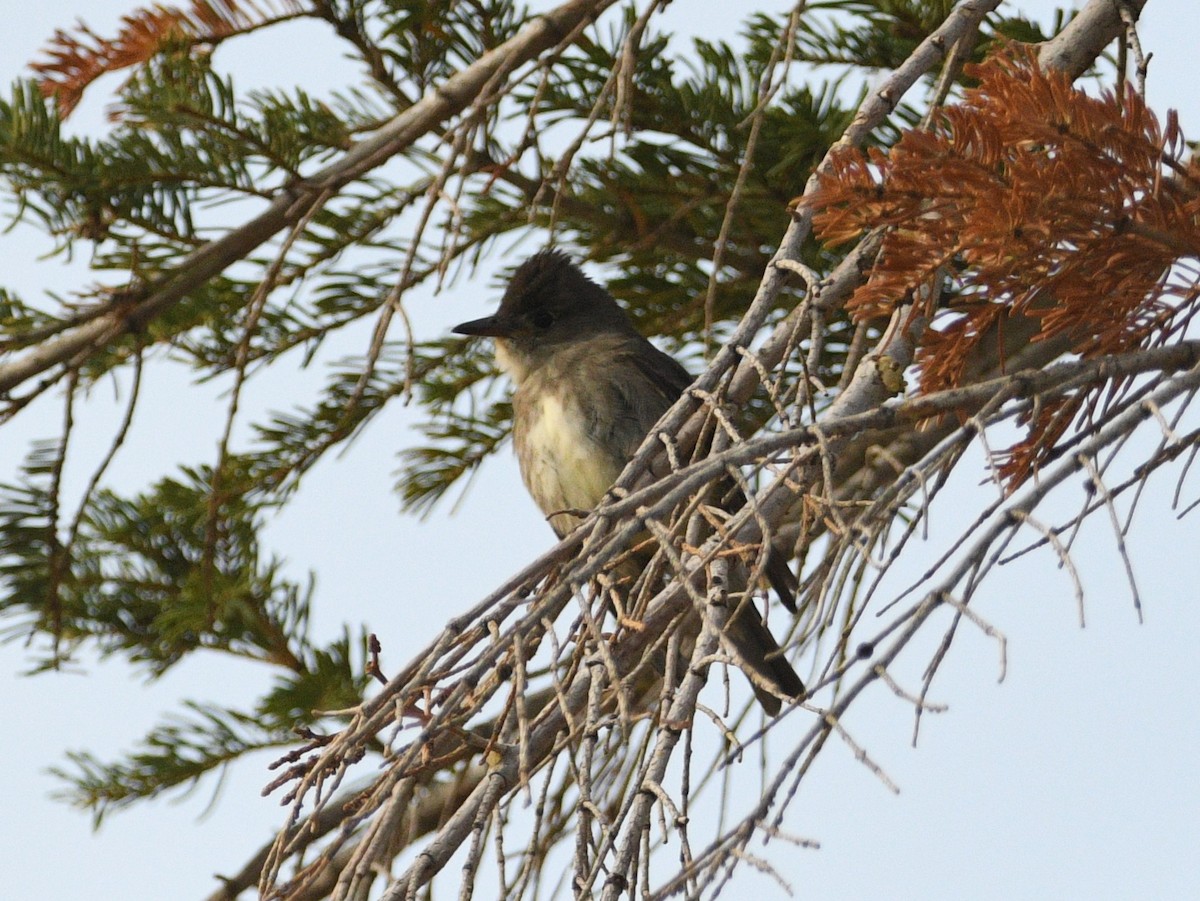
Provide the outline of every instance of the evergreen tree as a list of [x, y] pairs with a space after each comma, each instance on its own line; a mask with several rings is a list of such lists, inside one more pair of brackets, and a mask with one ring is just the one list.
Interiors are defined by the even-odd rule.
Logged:
[[[1112, 516], [1156, 469], [1189, 459], [1200, 433], [1185, 424], [1200, 346], [1186, 338], [1198, 288], [1184, 262], [1197, 254], [1197, 172], [1175, 119], [1155, 117], [1124, 72], [1146, 73], [1133, 25], [1144, 2], [1088, 1], [1069, 25], [1048, 36], [995, 0], [828, 0], [780, 17], [748, 11], [739, 40], [680, 42], [656, 27], [661, 4], [571, 0], [536, 14], [510, 0], [443, 3], [355, 0], [197, 0], [133, 12], [108, 39], [80, 27], [55, 36], [36, 72], [0, 104], [0, 171], [19, 216], [53, 236], [59, 254], [87, 254], [97, 280], [68, 299], [0, 296], [0, 426], [53, 399], [66, 405], [61, 434], [33, 446], [0, 497], [0, 602], [7, 636], [26, 641], [39, 669], [63, 668], [85, 651], [123, 658], [153, 678], [192, 655], [228, 654], [270, 664], [276, 687], [236, 708], [189, 702], [114, 762], [76, 751], [59, 769], [71, 799], [96, 817], [201, 781], [253, 751], [277, 748], [282, 763], [271, 789], [293, 804], [279, 837], [213, 896], [231, 899], [257, 883], [267, 898], [410, 897], [461, 853], [464, 895], [524, 898], [553, 890], [557, 859], [579, 895], [716, 895], [749, 859], [748, 843], [778, 830], [795, 789], [847, 710], [919, 633], [946, 628], [920, 687], [895, 689], [922, 715], [931, 683], [961, 624], [994, 632], [969, 601], [1003, 556], [1029, 540], [1071, 568], [1070, 537], [1086, 515]], [[261, 536], [271, 517], [300, 494], [302, 475], [352, 439], [388, 442], [379, 415], [395, 403], [421, 409], [423, 442], [405, 449], [397, 490], [406, 511], [426, 515], [510, 437], [511, 405], [487, 347], [452, 336], [416, 341], [405, 306], [418, 289], [469, 282], [486, 261], [511, 271], [528, 247], [567, 246], [588, 262], [638, 323], [702, 375], [639, 453], [596, 516], [473, 608], [466, 600], [427, 650], [386, 677], [366, 623], [320, 645], [307, 625], [319, 593], [288, 576]], [[787, 547], [800, 580], [798, 617], [779, 629], [813, 693], [760, 729], [735, 685], [721, 707], [723, 569], [736, 557], [755, 570], [768, 543]], [[227, 420], [211, 459], [189, 459], [136, 494], [118, 494], [104, 478], [131, 425], [141, 385], [169, 361], [230, 385]], [[321, 23], [362, 76], [326, 100], [298, 90], [244, 90], [213, 52], [303, 19]], [[1002, 492], [905, 598], [886, 597], [876, 587], [910, 545], [969, 447], [1013, 428], [988, 461]], [[80, 498], [65, 497], [61, 478], [74, 449], [73, 404], [108, 381], [123, 386], [128, 414]], [[296, 361], [323, 366], [323, 384], [279, 412], [243, 424], [242, 389]], [[767, 742], [760, 794], [728, 803], [723, 820], [691, 820], [730, 761]], [[101, 75], [124, 72], [106, 134], [72, 138], [63, 123]], [[686, 665], [648, 690], [643, 663], [679, 649], [680, 622], [696, 608], [707, 622]], [[1085, 485], [1090, 499], [1075, 521], [1046, 526], [1032, 514], [1060, 485]], [[648, 542], [655, 559], [613, 616], [614, 574], [634, 542]], [[374, 336], [361, 356], [328, 360], [331, 339], [366, 321]], [[726, 516], [712, 496], [731, 477], [749, 500]], [[1162, 436], [1148, 452], [1118, 454], [1141, 426]], [[1108, 91], [1086, 94], [1072, 82], [1094, 66]], [[798, 741], [774, 740], [787, 719], [805, 721]], [[650, 485], [640, 478], [656, 459], [670, 475]], [[1096, 63], [1117, 39], [1119, 65]]]

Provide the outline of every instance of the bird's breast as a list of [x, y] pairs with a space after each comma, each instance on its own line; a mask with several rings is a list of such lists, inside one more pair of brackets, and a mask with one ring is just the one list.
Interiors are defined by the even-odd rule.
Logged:
[[566, 397], [553, 386], [542, 386], [542, 390], [527, 390], [535, 386], [523, 385], [514, 402], [515, 410], [514, 441], [523, 478], [538, 507], [547, 515], [557, 534], [563, 536], [578, 524], [580, 518], [562, 511], [587, 511], [597, 505], [620, 473], [624, 461], [603, 446], [602, 439], [594, 430], [596, 412], [587, 410], [574, 398]]

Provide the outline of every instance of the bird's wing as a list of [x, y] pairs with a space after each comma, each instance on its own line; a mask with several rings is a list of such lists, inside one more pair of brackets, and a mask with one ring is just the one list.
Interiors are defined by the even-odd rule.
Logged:
[[[644, 401], [633, 418], [637, 424], [636, 430], [631, 427], [630, 443], [626, 450], [627, 457], [632, 456], [648, 432], [667, 410], [690, 386], [693, 380], [687, 370], [672, 357], [655, 349], [653, 354], [643, 353], [634, 355], [633, 366], [624, 371], [636, 372], [639, 380], [655, 390], [639, 392], [640, 398], [654, 397], [654, 403]], [[787, 564], [787, 555], [780, 547], [772, 546], [768, 548], [765, 574], [769, 583], [785, 606], [794, 614], [797, 581]], [[730, 509], [735, 509], [745, 504], [745, 495], [731, 479], [720, 489], [725, 503]], [[654, 471], [653, 476], [660, 477], [666, 472], [663, 464], [664, 472]]]
[[[615, 420], [613, 436], [621, 446], [626, 459], [631, 458], [648, 433], [667, 410], [692, 384], [692, 376], [674, 359], [646, 342], [625, 346], [622, 350], [625, 364], [612, 369], [623, 376], [605, 387], [620, 414]], [[790, 697], [802, 697], [806, 689], [767, 629], [753, 603], [747, 598], [733, 616], [728, 628], [730, 637], [750, 677], [756, 694], [766, 710], [774, 715], [780, 708], [779, 694]], [[795, 614], [796, 579], [787, 564], [787, 555], [780, 547], [770, 546], [767, 550], [765, 576], [785, 607]], [[744, 493], [731, 477], [719, 489], [723, 502], [734, 509], [745, 503]], [[654, 478], [665, 476], [669, 464], [664, 462], [649, 475]]]
[[626, 341], [616, 353], [615, 365], [609, 370], [615, 376], [594, 387], [607, 395], [605, 407], [617, 413], [604, 427], [608, 429], [609, 447], [618, 447], [625, 461], [631, 458], [654, 425], [692, 382], [692, 376], [674, 359], [640, 337], [635, 341]]

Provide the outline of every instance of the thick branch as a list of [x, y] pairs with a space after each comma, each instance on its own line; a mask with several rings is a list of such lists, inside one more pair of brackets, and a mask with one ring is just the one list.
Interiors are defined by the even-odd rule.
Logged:
[[559, 42], [612, 4], [613, 0], [571, 0], [529, 23], [518, 35], [459, 72], [330, 165], [310, 177], [284, 187], [264, 211], [250, 221], [189, 255], [172, 273], [128, 293], [108, 311], [48, 341], [19, 358], [0, 365], [0, 397], [51, 367], [87, 355], [127, 333], [137, 332], [197, 288], [263, 244], [280, 231], [301, 221], [314, 205], [411, 147], [418, 139], [471, 104], [490, 80], [521, 65]]
[[1120, 15], [1120, 6], [1126, 6], [1136, 19], [1147, 0], [1091, 0], [1057, 36], [1042, 44], [1039, 53], [1039, 64], [1048, 69], [1055, 69], [1068, 73], [1073, 78], [1080, 76], [1092, 65], [1104, 48], [1121, 34], [1125, 27]]
[[[1068, 363], [1043, 370], [1062, 350], [1051, 342], [1041, 342], [1019, 360], [1030, 369], [945, 393], [881, 402], [886, 395], [866, 390], [862, 405], [842, 404], [808, 428], [757, 437], [671, 474], [657, 484], [638, 489], [640, 475], [662, 451], [659, 435], [682, 436], [681, 447], [687, 448], [686, 428], [699, 435], [705, 411], [693, 412], [694, 400], [683, 401], [667, 415], [618, 484], [626, 495], [605, 506], [551, 555], [560, 560], [577, 555], [553, 587], [534, 602], [524, 620], [539, 621], [545, 612], [555, 616], [563, 597], [593, 578], [645, 529], [645, 522], [669, 510], [731, 466], [758, 461], [785, 450], [801, 449], [794, 456], [816, 458], [814, 437], [840, 437], [843, 455], [854, 460], [838, 468], [838, 482], [849, 486], [858, 472], [857, 491], [867, 490], [867, 446], [889, 430], [920, 438], [912, 423], [948, 411], [974, 411], [1000, 395], [1020, 399], [1082, 381], [1146, 371], [1193, 367], [1200, 358], [1200, 345], [1188, 343], [1111, 360]], [[387, 897], [408, 897], [428, 881], [515, 786], [551, 759], [573, 735], [573, 725], [582, 722], [594, 678], [603, 678], [603, 667], [585, 667], [576, 671], [552, 704], [531, 719], [533, 726], [518, 756], [517, 748], [497, 746], [489, 775], [475, 783], [469, 797], [443, 825], [413, 866], [388, 888]], [[906, 91], [945, 55], [948, 48], [999, 4], [999, 0], [970, 0], [959, 5], [941, 26], [862, 108], [841, 143], [861, 144], [894, 108]], [[809, 236], [810, 214], [802, 202], [746, 317], [697, 384], [710, 393], [740, 359], [738, 348], [749, 347], [789, 276], [782, 262], [798, 259], [800, 246]], [[392, 766], [404, 768], [405, 761], [431, 745], [446, 719], [461, 713], [461, 691], [489, 675], [507, 649], [520, 639], [520, 625], [500, 631], [498, 626], [512, 610], [512, 590], [548, 571], [545, 557], [474, 610], [491, 616], [497, 634], [418, 738]], [[690, 603], [680, 582], [699, 579], [711, 546], [686, 559], [685, 572], [651, 601], [642, 622], [643, 632], [623, 632], [610, 646], [619, 671], [627, 672], [643, 663], [648, 647]], [[758, 372], [775, 368], [792, 345], [795, 327], [817, 303], [831, 312], [839, 308], [873, 254], [866, 245], [839, 277], [837, 290], [803, 304], [756, 353], [761, 369], [742, 364], [735, 376], [736, 396], [749, 396], [757, 386]], [[1043, 47], [1044, 63], [1075, 71], [1079, 59], [1091, 60], [1121, 27], [1118, 15], [1108, 38], [1097, 44], [1106, 28], [1102, 7], [1111, 8], [1111, 0], [1093, 0], [1064, 33]], [[377, 734], [394, 717], [393, 703], [420, 687], [430, 661], [437, 658], [462, 630], [453, 625], [449, 633], [366, 706], [350, 741]], [[779, 504], [758, 503], [758, 511], [778, 525], [785, 493], [796, 494], [795, 484], [779, 491]], [[747, 511], [734, 530], [735, 538], [753, 541], [754, 520]], [[928, 611], [924, 608], [909, 621], [894, 648], [900, 649]], [[919, 460], [927, 446], [915, 440], [908, 451]], [[328, 754], [332, 762], [345, 746]]]

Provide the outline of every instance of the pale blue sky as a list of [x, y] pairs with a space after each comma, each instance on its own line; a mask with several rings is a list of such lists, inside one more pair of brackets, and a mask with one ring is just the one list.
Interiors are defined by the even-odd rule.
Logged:
[[[1173, 486], [1165, 476], [1151, 486], [1130, 541], [1145, 606], [1145, 625], [1138, 625], [1110, 536], [1099, 518], [1081, 539], [1078, 559], [1089, 596], [1087, 629], [1079, 629], [1069, 580], [1043, 560], [1024, 560], [992, 583], [975, 608], [1008, 636], [1008, 677], [998, 685], [996, 645], [965, 629], [934, 686], [933, 700], [951, 705], [948, 713], [926, 718], [918, 748], [910, 747], [911, 709], [879, 686], [856, 705], [845, 726], [902, 789], [897, 797], [832, 741], [792, 807], [786, 829], [822, 843], [819, 851], [768, 849], [799, 897], [839, 899], [1200, 898], [1200, 696], [1198, 527], [1195, 518], [1177, 524], [1167, 506]], [[0, 646], [5, 685], [0, 710], [5, 729], [0, 784], [7, 811], [0, 825], [6, 899], [203, 898], [214, 888], [213, 873], [235, 871], [283, 819], [275, 800], [259, 798], [272, 754], [244, 761], [229, 772], [217, 807], [205, 816], [211, 781], [183, 801], [145, 805], [114, 816], [95, 834], [87, 817], [47, 798], [57, 783], [44, 771], [76, 747], [114, 757], [155, 724], [181, 698], [246, 705], [271, 681], [266, 669], [227, 661], [188, 661], [155, 684], [141, 685], [121, 663], [88, 664], [87, 673], [18, 678], [26, 663], [20, 643]], [[329, 639], [346, 623], [369, 622], [385, 643], [385, 660], [400, 662], [434, 635], [446, 617], [464, 609], [551, 543], [552, 535], [523, 493], [509, 454], [487, 464], [454, 516], [444, 504], [426, 523], [401, 517], [391, 487], [411, 414], [398, 408], [385, 414], [343, 457], [323, 462], [306, 478], [299, 498], [269, 530], [272, 549], [287, 557], [297, 578], [312, 569], [319, 575], [314, 631]], [[148, 382], [133, 436], [110, 474], [114, 485], [130, 491], [164, 474], [173, 463], [212, 461], [223, 412], [218, 385], [192, 386], [184, 373], [162, 366]], [[1151, 105], [1178, 107], [1185, 135], [1200, 136], [1194, 57], [1200, 30], [1193, 0], [1149, 0], [1140, 34], [1151, 61]], [[24, 4], [0, 35], [0, 81], [10, 81], [54, 29], [81, 17], [105, 34], [132, 0]], [[339, 84], [345, 63], [333, 58], [322, 67], [315, 29], [297, 31], [291, 53], [248, 54], [227, 62], [258, 84]], [[33, 297], [41, 288], [65, 292], [87, 279], [79, 265], [38, 258], [47, 248], [31, 229], [0, 234], [5, 267], [2, 283]], [[431, 336], [489, 309], [496, 296], [484, 273], [411, 305], [420, 333]], [[0, 434], [0, 481], [10, 478], [28, 439], [56, 434], [61, 409], [53, 402], [39, 404]], [[119, 415], [106, 385], [77, 411], [77, 434], [102, 454]], [[671, 17], [720, 36], [733, 31], [736, 3], [675, 0]], [[251, 386], [245, 406], [261, 408], [319, 376], [290, 373]], [[955, 528], [955, 509], [935, 508], [929, 551], [912, 554], [912, 573], [934, 558]], [[913, 686], [939, 634], [932, 630], [897, 669]], [[969, 509], [982, 468], [959, 474], [960, 509]], [[369, 324], [340, 339], [338, 354], [365, 349]], [[98, 121], [102, 105], [89, 100], [75, 127]], [[757, 896], [785, 897], [771, 882], [753, 880]], [[82, 460], [68, 475], [79, 485], [90, 470]], [[1042, 12], [1051, 4], [1026, 2], [1012, 6]], [[496, 522], [504, 523], [504, 543], [490, 538]]]

